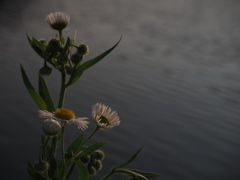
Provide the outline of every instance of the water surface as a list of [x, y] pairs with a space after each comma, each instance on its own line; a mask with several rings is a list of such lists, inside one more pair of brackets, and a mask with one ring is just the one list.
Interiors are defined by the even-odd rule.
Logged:
[[[44, 18], [49, 12], [60, 11], [65, 12], [71, 16], [71, 22], [64, 34], [72, 37], [76, 28], [78, 35], [77, 43], [87, 43], [90, 48], [90, 53], [85, 59], [90, 59], [114, 45], [123, 34], [123, 39], [117, 48], [101, 62], [84, 73], [81, 80], [70, 88], [67, 93], [66, 107], [73, 109], [80, 116], [90, 116], [91, 106], [97, 102], [105, 103], [117, 111], [122, 120], [121, 125], [110, 131], [101, 131], [94, 137], [93, 142], [108, 141], [108, 145], [102, 149], [107, 153], [100, 175], [92, 178], [96, 180], [108, 171], [111, 166], [124, 162], [136, 151], [143, 146], [142, 151], [137, 159], [129, 166], [133, 168], [161, 173], [160, 179], [169, 180], [236, 180], [240, 179], [239, 167], [240, 163], [240, 121], [239, 117], [240, 97], [240, 86], [239, 82], [240, 74], [239, 62], [240, 54], [240, 21], [239, 1], [233, 0], [227, 1], [221, 0], [203, 1], [191, 0], [164, 0], [152, 1], [134, 0], [130, 1], [124, 0], [80, 1], [74, 0], [66, 1], [62, 0], [42, 1], [13, 1], [1, 1], [0, 6], [1, 69], [0, 74], [2, 106], [2, 123], [0, 127], [1, 155], [2, 162], [1, 175], [3, 179], [27, 179], [27, 161], [34, 163], [37, 159], [39, 142], [41, 135], [41, 120], [37, 116], [37, 108], [24, 87], [20, 74], [20, 63], [23, 65], [33, 84], [37, 87], [37, 71], [43, 64], [41, 59], [36, 55], [28, 44], [26, 37], [26, 33], [37, 38], [51, 38], [55, 32], [49, 28]], [[56, 71], [47, 80], [54, 99], [58, 100], [59, 75]], [[76, 127], [69, 125], [67, 139], [72, 139], [80, 133]], [[123, 179], [123, 177], [115, 177], [111, 179]], [[89, 129], [95, 128], [93, 122]], [[76, 179], [76, 173], [71, 179]]]

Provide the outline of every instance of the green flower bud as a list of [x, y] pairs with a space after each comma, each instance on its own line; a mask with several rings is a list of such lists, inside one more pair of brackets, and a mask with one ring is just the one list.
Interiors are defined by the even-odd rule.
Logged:
[[105, 156], [103, 151], [99, 150], [96, 150], [96, 151], [92, 153], [92, 154], [95, 159], [100, 160], [104, 159], [104, 155]]
[[76, 53], [71, 56], [71, 60], [74, 64], [78, 64], [81, 60], [82, 62], [82, 59], [83, 55]]
[[45, 134], [50, 136], [54, 136], [58, 134], [61, 128], [61, 126], [59, 122], [55, 120], [51, 119], [48, 119], [44, 121], [42, 125], [42, 129]]
[[88, 169], [88, 172], [91, 176], [92, 175], [96, 174], [97, 171], [96, 171], [95, 167], [91, 166], [86, 168]]
[[101, 170], [102, 166], [102, 162], [99, 160], [94, 160], [94, 163], [93, 161], [92, 166], [94, 166], [97, 171]]
[[61, 45], [59, 41], [60, 40], [55, 39], [51, 39], [46, 47], [46, 51], [51, 53], [55, 53], [61, 51]]
[[66, 72], [68, 75], [72, 75], [71, 74], [73, 70], [73, 68], [68, 66], [66, 68]]
[[90, 156], [84, 156], [83, 158], [83, 156], [79, 158], [84, 164], [88, 163], [90, 160]]
[[50, 166], [48, 162], [44, 161], [40, 162], [36, 162], [34, 165], [34, 169], [38, 172], [42, 172], [40, 173], [47, 171], [49, 167]]
[[44, 67], [40, 68], [39, 73], [40, 74], [44, 76], [48, 76], [51, 75], [52, 72], [52, 68], [51, 68], [47, 66], [42, 66]]
[[82, 55], [87, 55], [89, 52], [89, 47], [85, 44], [80, 44], [77, 49], [78, 53]]

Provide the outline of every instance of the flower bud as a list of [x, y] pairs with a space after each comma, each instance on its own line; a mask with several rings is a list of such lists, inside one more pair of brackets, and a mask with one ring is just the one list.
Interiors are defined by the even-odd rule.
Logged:
[[94, 163], [93, 161], [92, 166], [94, 166], [97, 171], [101, 170], [102, 166], [102, 162], [99, 160], [94, 160]]
[[40, 173], [47, 171], [49, 167], [50, 166], [48, 162], [44, 161], [40, 162], [36, 162], [34, 165], [34, 169], [38, 172], [42, 172]]
[[85, 164], [89, 162], [90, 160], [90, 156], [83, 156], [79, 158], [81, 159], [80, 160]]
[[73, 68], [69, 66], [66, 66], [66, 73], [69, 75], [71, 75], [73, 70]]
[[66, 14], [61, 12], [56, 12], [54, 13], [50, 13], [46, 18], [47, 23], [54, 29], [59, 31], [60, 29], [60, 31], [67, 27], [70, 21], [70, 17]]
[[42, 66], [44, 67], [40, 68], [39, 73], [40, 74], [44, 76], [48, 76], [51, 75], [52, 72], [52, 68], [51, 68], [47, 66]]
[[84, 57], [80, 54], [76, 53], [71, 56], [71, 60], [75, 65], [79, 63], [81, 60], [82, 62], [82, 57]]
[[96, 150], [96, 151], [92, 153], [92, 154], [95, 159], [100, 160], [104, 159], [104, 155], [105, 156], [103, 151], [99, 150]]
[[83, 55], [87, 55], [89, 52], [89, 47], [85, 44], [80, 44], [77, 49], [79, 54]]
[[86, 168], [88, 169], [88, 172], [91, 176], [92, 175], [96, 174], [96, 170], [95, 167], [91, 166]]
[[48, 119], [44, 121], [42, 125], [42, 129], [45, 134], [50, 136], [54, 136], [58, 134], [61, 128], [61, 126], [59, 122], [55, 120], [51, 119]]
[[60, 40], [55, 39], [51, 39], [46, 47], [46, 51], [51, 53], [55, 53], [60, 51], [61, 49], [61, 45], [59, 41]]

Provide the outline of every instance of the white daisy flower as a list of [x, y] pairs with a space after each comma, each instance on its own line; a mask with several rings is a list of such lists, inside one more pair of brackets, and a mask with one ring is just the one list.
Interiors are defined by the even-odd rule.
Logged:
[[120, 125], [120, 119], [116, 111], [111, 111], [113, 110], [109, 107], [105, 105], [100, 103], [96, 103], [92, 108], [92, 116], [97, 125], [102, 129], [110, 129], [116, 126]]
[[62, 30], [67, 27], [70, 21], [70, 17], [66, 14], [61, 12], [56, 12], [54, 13], [50, 13], [50, 14], [46, 16], [46, 20], [49, 25], [54, 29], [60, 31], [58, 30]]
[[45, 110], [39, 110], [39, 117], [46, 119], [53, 119], [60, 122], [62, 124], [66, 123], [70, 124], [74, 124], [77, 125], [78, 128], [84, 130], [88, 127], [89, 122], [85, 120], [89, 118], [83, 117], [76, 117], [73, 111], [72, 111], [68, 109], [59, 108], [54, 112], [49, 112]]

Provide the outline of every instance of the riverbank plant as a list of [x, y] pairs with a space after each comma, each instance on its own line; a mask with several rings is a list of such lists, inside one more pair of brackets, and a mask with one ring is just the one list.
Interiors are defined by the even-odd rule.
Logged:
[[[20, 68], [23, 81], [30, 95], [38, 107], [38, 112], [39, 118], [42, 118], [42, 137], [40, 141], [39, 156], [35, 163], [28, 163], [28, 175], [31, 180], [66, 180], [70, 178], [74, 168], [78, 168], [78, 180], [86, 180], [90, 179], [92, 175], [96, 175], [103, 167], [103, 160], [106, 154], [100, 149], [108, 142], [99, 142], [91, 145], [91, 138], [96, 134], [98, 130], [102, 130], [111, 129], [120, 125], [121, 120], [117, 113], [108, 106], [102, 103], [97, 103], [92, 106], [92, 121], [96, 126], [92, 133], [88, 137], [84, 137], [84, 133], [88, 128], [90, 121], [88, 117], [80, 117], [70, 109], [64, 106], [65, 97], [67, 88], [74, 85], [80, 78], [84, 71], [91, 67], [100, 61], [114, 49], [119, 43], [121, 39], [112, 47], [101, 54], [92, 59], [85, 61], [85, 57], [89, 52], [89, 47], [85, 44], [76, 44], [76, 34], [72, 39], [68, 37], [63, 37], [63, 30], [70, 24], [70, 18], [67, 14], [60, 12], [50, 13], [45, 19], [51, 28], [57, 31], [55, 36], [50, 39], [38, 39], [27, 35], [27, 39], [30, 45], [33, 49], [43, 60], [43, 65], [38, 72], [38, 91], [34, 88], [22, 65]], [[130, 159], [123, 163], [112, 167], [104, 177], [100, 177], [101, 180], [107, 180], [115, 174], [120, 173], [126, 175], [129, 179], [144, 180], [154, 178], [160, 176], [154, 173], [131, 169], [125, 167], [136, 158], [140, 151], [139, 149]], [[57, 105], [53, 101], [45, 79], [53, 73], [53, 70], [57, 70], [60, 73], [61, 79], [59, 99]], [[65, 147], [65, 127], [69, 125], [76, 125], [79, 129], [79, 135], [71, 143], [69, 147]]]

